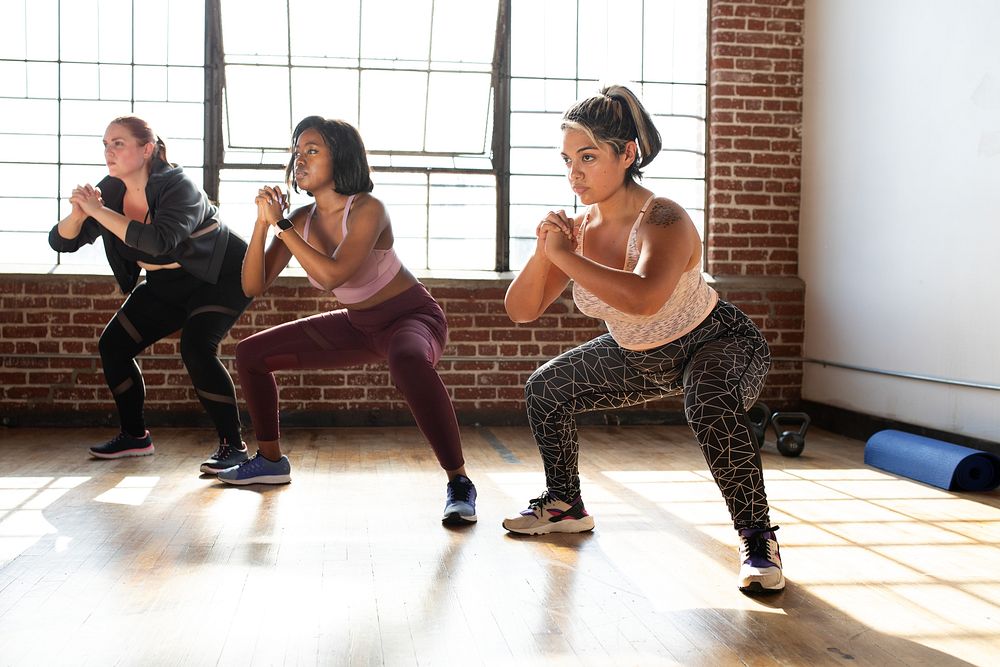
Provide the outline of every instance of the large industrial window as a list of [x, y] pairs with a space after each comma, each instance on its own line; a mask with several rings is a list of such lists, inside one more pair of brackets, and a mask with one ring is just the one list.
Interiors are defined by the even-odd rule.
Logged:
[[643, 183], [656, 193], [672, 198], [688, 210], [699, 230], [703, 228], [705, 201], [706, 29], [707, 3], [685, 0], [514, 0], [511, 25], [510, 90], [510, 264], [513, 269], [523, 266], [534, 244], [534, 228], [550, 209], [576, 211], [577, 203], [566, 181], [560, 153], [562, 136], [558, 129], [562, 113], [578, 99], [596, 94], [603, 83], [625, 83], [641, 97], [663, 138], [663, 150], [645, 171]]
[[[253, 195], [261, 183], [282, 183], [292, 127], [303, 117], [314, 114], [345, 119], [359, 127], [369, 151], [377, 195], [390, 207], [399, 252], [411, 269], [439, 271], [519, 269], [530, 253], [534, 225], [550, 208], [576, 209], [559, 156], [559, 115], [576, 99], [594, 94], [603, 83], [626, 83], [642, 97], [664, 137], [664, 150], [646, 172], [645, 184], [685, 205], [701, 228], [705, 197], [706, 2], [685, 0], [139, 0], [11, 0], [0, 31], [0, 268], [6, 271], [23, 264], [106, 265], [100, 245], [59, 257], [48, 248], [44, 235], [68, 211], [66, 198], [75, 183], [98, 181], [105, 173], [100, 139], [109, 119], [126, 112], [144, 116], [167, 139], [170, 159], [186, 167], [220, 203], [223, 220], [246, 237], [254, 220]], [[304, 192], [293, 198], [293, 206], [309, 202]]]
[[[223, 113], [224, 160], [219, 197], [234, 227], [249, 234], [255, 214], [252, 201], [260, 182], [281, 183], [293, 126], [304, 117], [314, 115], [344, 119], [359, 128], [369, 153], [377, 195], [387, 203], [398, 251], [406, 265], [414, 269], [493, 269], [496, 240], [496, 180], [491, 159], [493, 58], [498, 9], [497, 0], [359, 0], [335, 2], [328, 0], [221, 0], [221, 40], [224, 71]], [[292, 206], [310, 201], [304, 193], [293, 197]]]
[[110, 119], [131, 112], [146, 118], [168, 141], [168, 158], [185, 166], [201, 182], [204, 151], [204, 0], [62, 0], [4, 0], [0, 30], [0, 270], [16, 270], [19, 265], [60, 263], [81, 266], [106, 264], [100, 242], [57, 258], [45, 239], [51, 226], [70, 211], [67, 198], [75, 184], [99, 181], [106, 173], [101, 139]]

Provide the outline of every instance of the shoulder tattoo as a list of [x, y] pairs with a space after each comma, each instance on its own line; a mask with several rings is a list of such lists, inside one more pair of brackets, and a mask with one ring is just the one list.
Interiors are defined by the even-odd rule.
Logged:
[[663, 227], [669, 226], [682, 220], [682, 213], [675, 204], [658, 201], [654, 201], [647, 214], [646, 221], [650, 224]]

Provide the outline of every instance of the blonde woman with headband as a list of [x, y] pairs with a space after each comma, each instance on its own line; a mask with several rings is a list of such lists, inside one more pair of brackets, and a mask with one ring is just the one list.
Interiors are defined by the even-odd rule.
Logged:
[[[114, 276], [127, 299], [102, 332], [98, 346], [106, 380], [117, 407], [121, 432], [108, 442], [90, 448], [91, 456], [104, 459], [152, 455], [155, 449], [144, 419], [145, 384], [134, 358], [147, 347], [180, 329], [180, 353], [199, 399], [214, 425], [220, 441], [214, 453], [200, 465], [200, 472], [214, 474], [246, 459], [233, 381], [218, 355], [218, 345], [252, 300], [242, 291], [240, 273], [247, 244], [219, 221], [217, 208], [179, 166], [167, 162], [166, 145], [142, 118], [124, 115], [110, 122], [102, 139], [108, 175], [96, 185], [79, 185], [71, 192], [71, 212], [49, 232], [49, 245], [58, 252], [72, 252], [101, 238]], [[145, 282], [139, 283], [140, 272], [145, 271]]]
[[579, 442], [574, 415], [584, 412], [620, 408], [683, 393], [686, 419], [693, 430], [738, 532], [740, 567], [738, 589], [749, 595], [779, 592], [785, 586], [774, 526], [771, 526], [759, 455], [746, 412], [760, 394], [770, 362], [769, 349], [760, 331], [744, 313], [724, 300], [702, 279], [702, 242], [687, 212], [679, 204], [640, 185], [641, 171], [660, 151], [661, 139], [642, 103], [627, 87], [611, 86], [571, 107], [562, 118], [562, 155], [571, 189], [587, 209], [575, 218], [560, 210], [551, 212], [537, 225], [534, 253], [509, 288], [504, 303], [513, 322], [531, 322], [540, 316], [572, 280], [574, 300], [582, 313], [606, 321], [608, 332], [547, 362], [530, 376], [526, 388], [527, 416], [543, 461], [547, 489], [520, 513], [502, 522], [507, 531], [531, 535], [592, 530], [596, 524], [583, 505], [578, 469]]

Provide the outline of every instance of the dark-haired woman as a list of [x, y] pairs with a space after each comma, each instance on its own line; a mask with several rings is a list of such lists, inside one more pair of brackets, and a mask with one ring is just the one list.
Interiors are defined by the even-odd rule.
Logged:
[[748, 594], [776, 592], [785, 587], [778, 546], [770, 520], [759, 455], [746, 413], [761, 391], [770, 362], [768, 346], [754, 323], [736, 307], [722, 300], [702, 278], [701, 241], [694, 225], [682, 206], [639, 185], [640, 171], [660, 150], [660, 136], [639, 99], [626, 87], [612, 86], [572, 107], [564, 116], [562, 156], [572, 190], [587, 209], [574, 219], [562, 211], [551, 212], [538, 224], [535, 252], [509, 287], [504, 304], [514, 322], [529, 322], [540, 316], [572, 279], [574, 299], [581, 312], [605, 321], [609, 332], [546, 363], [529, 378], [526, 388], [528, 418], [543, 461], [547, 489], [524, 510], [502, 523], [509, 531], [526, 534], [593, 530], [594, 520], [583, 507], [578, 470], [578, 438], [574, 415], [582, 412], [626, 407], [682, 392], [686, 416], [730, 511], [740, 542], [739, 589]]
[[[154, 454], [154, 445], [144, 419], [145, 384], [134, 357], [153, 343], [180, 330], [180, 353], [199, 399], [218, 432], [218, 448], [201, 466], [201, 472], [214, 473], [247, 459], [232, 379], [217, 355], [221, 341], [251, 301], [241, 289], [240, 268], [247, 244], [219, 221], [216, 208], [201, 189], [179, 167], [167, 161], [166, 146], [145, 121], [132, 115], [113, 119], [103, 137], [105, 160], [110, 174], [97, 184], [76, 186], [70, 198], [71, 212], [50, 231], [49, 244], [57, 252], [72, 252], [101, 238], [113, 273], [123, 293], [130, 295], [100, 335], [99, 347], [104, 373], [118, 410], [121, 432], [105, 444], [89, 448], [93, 457], [111, 459]], [[142, 270], [146, 280], [137, 285]]]
[[[292, 134], [293, 153], [287, 167], [286, 182], [297, 192], [304, 189], [316, 202], [296, 209], [287, 219], [282, 217], [286, 195], [277, 185], [261, 188], [257, 197], [258, 215], [243, 267], [243, 286], [247, 295], [261, 295], [294, 256], [317, 289], [331, 292], [344, 308], [276, 326], [245, 339], [237, 347], [237, 368], [257, 439], [258, 454], [244, 463], [218, 475], [230, 484], [289, 483], [291, 465], [280, 449], [277, 387], [274, 371], [340, 367], [387, 361], [392, 382], [400, 390], [448, 478], [443, 522], [459, 525], [476, 521], [475, 507], [476, 489], [466, 474], [457, 420], [449, 395], [435, 369], [446, 340], [448, 326], [441, 308], [421, 283], [402, 265], [394, 250], [391, 222], [383, 202], [371, 195], [373, 188], [363, 141], [355, 128], [346, 122], [313, 116], [302, 119]], [[265, 240], [271, 228], [276, 233], [265, 250]]]

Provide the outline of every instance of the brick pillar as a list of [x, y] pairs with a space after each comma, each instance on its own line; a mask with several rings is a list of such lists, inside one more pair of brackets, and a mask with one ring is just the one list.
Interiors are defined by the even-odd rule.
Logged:
[[799, 402], [801, 395], [801, 348], [803, 337], [804, 286], [798, 276], [798, 241], [800, 198], [804, 0], [711, 0], [709, 33], [708, 268], [721, 291], [748, 312], [765, 332], [775, 358], [763, 400], [780, 405]]

